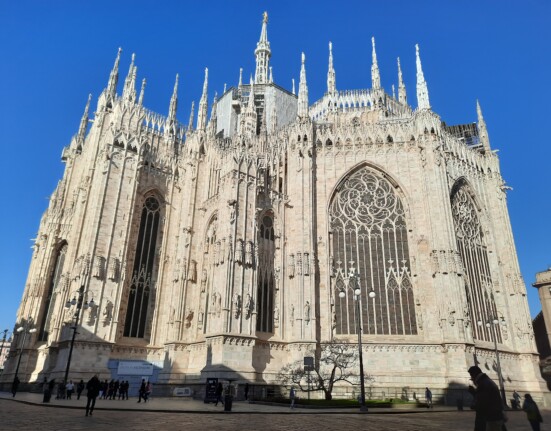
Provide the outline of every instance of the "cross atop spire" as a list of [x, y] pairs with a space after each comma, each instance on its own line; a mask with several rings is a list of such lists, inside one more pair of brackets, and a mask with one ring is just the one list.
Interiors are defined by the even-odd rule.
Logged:
[[488, 152], [491, 150], [489, 140], [489, 138], [486, 125], [478, 99], [477, 100], [476, 105], [478, 121], [477, 128], [478, 126], [480, 144], [481, 143], [485, 151]]
[[376, 38], [372, 37], [372, 65], [371, 69], [372, 81], [372, 87], [374, 90], [382, 88], [381, 87], [381, 81], [379, 69], [378, 67], [376, 51], [375, 46], [375, 39]]
[[116, 59], [112, 70], [109, 79], [107, 89], [107, 94], [113, 98], [116, 96], [116, 87], [117, 87], [119, 72], [118, 74], [121, 53], [123, 49], [119, 47]]
[[416, 44], [416, 58], [417, 80], [417, 95], [418, 109], [431, 109], [430, 105], [427, 85], [424, 76], [422, 68], [419, 50], [419, 46], [420, 45]]
[[302, 52], [301, 63], [300, 80], [299, 84], [298, 101], [298, 107], [297, 114], [300, 118], [304, 118], [308, 117], [308, 89], [306, 80], [305, 59], [305, 54]]
[[267, 28], [268, 16], [267, 12], [264, 12], [263, 17], [262, 28], [260, 37], [259, 41], [255, 50], [256, 61], [255, 82], [257, 84], [263, 84], [268, 83], [269, 62], [271, 55], [270, 44], [267, 37]]
[[400, 103], [407, 104], [407, 99], [406, 88], [404, 83], [403, 78], [400, 61], [400, 60], [399, 56], [397, 59], [398, 73], [398, 100]]
[[329, 62], [327, 80], [327, 92], [330, 94], [335, 94], [337, 90], [336, 89], [336, 76], [333, 64], [332, 44], [333, 43], [329, 42]]
[[205, 68], [205, 75], [202, 94], [199, 105], [197, 128], [199, 130], [205, 130], [207, 125], [208, 103], [208, 68]]

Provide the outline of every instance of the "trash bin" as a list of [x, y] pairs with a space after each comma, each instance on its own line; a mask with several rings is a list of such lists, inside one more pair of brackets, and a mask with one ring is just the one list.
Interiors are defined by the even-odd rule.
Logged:
[[463, 411], [463, 400], [461, 399], [457, 399], [457, 410], [459, 411]]
[[232, 408], [232, 396], [230, 395], [225, 395], [224, 400], [224, 411], [231, 412]]

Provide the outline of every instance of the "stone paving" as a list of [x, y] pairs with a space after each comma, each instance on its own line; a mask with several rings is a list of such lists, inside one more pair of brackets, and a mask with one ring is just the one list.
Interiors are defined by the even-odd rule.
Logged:
[[[461, 412], [445, 407], [437, 407], [432, 410], [407, 410], [372, 409], [366, 414], [359, 413], [356, 409], [309, 409], [297, 408], [292, 410], [287, 407], [252, 404], [240, 401], [234, 402], [232, 412], [224, 412], [223, 407], [188, 399], [163, 398], [153, 399], [147, 403], [137, 403], [135, 398], [127, 401], [112, 400], [98, 400], [92, 417], [84, 417], [85, 396], [78, 400], [53, 400], [48, 404], [42, 404], [42, 394], [18, 393], [14, 399], [6, 392], [0, 394], [0, 430], [81, 430], [85, 429], [142, 430], [237, 430], [244, 429], [269, 431], [274, 430], [316, 431], [321, 430], [378, 430], [382, 431], [399, 430], [424, 431], [443, 430], [472, 431], [475, 413], [469, 410]], [[530, 427], [523, 412], [509, 412], [508, 430], [530, 431]], [[551, 422], [551, 411], [541, 411], [546, 423]]]

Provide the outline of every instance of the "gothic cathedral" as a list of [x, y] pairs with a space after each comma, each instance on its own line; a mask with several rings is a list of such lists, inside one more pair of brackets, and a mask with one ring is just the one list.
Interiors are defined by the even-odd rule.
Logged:
[[[364, 358], [374, 388], [430, 387], [444, 389], [468, 382], [467, 367], [477, 363], [494, 378], [498, 351], [507, 390], [543, 391], [524, 283], [520, 274], [506, 202], [506, 187], [477, 102], [478, 123], [449, 126], [432, 110], [418, 45], [416, 49], [416, 109], [409, 105], [399, 58], [397, 93], [383, 90], [373, 38], [370, 90], [338, 90], [330, 43], [326, 94], [313, 104], [309, 103], [305, 55], [301, 60], [298, 94], [273, 83], [266, 13], [255, 52], [257, 69], [248, 83], [240, 78], [208, 107], [208, 69], [196, 117], [193, 109], [187, 126], [177, 121], [178, 75], [166, 118], [143, 107], [145, 80], [137, 94], [137, 69], [133, 58], [121, 92], [117, 93], [121, 50], [90, 120], [90, 97], [77, 133], [62, 153], [65, 170], [42, 218], [18, 315], [18, 324], [26, 322], [38, 330], [29, 336], [22, 352], [24, 367], [18, 372], [22, 382], [42, 381], [43, 377], [63, 379], [74, 334], [70, 379], [77, 380], [99, 373], [101, 378], [148, 374], [162, 388], [203, 383], [209, 376], [259, 385], [274, 384], [278, 371], [330, 340], [356, 343], [361, 329]], [[18, 354], [13, 350], [2, 379], [13, 379]]]

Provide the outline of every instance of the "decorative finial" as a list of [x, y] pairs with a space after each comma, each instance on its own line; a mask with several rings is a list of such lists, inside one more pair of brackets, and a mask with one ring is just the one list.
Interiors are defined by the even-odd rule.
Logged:
[[208, 68], [205, 68], [205, 75], [202, 95], [200, 100], [199, 107], [197, 126], [198, 130], [205, 130], [207, 125], [208, 105]]
[[263, 23], [267, 23], [268, 21], [268, 14], [266, 10], [263, 14]]
[[239, 81], [238, 86], [241, 87], [242, 85], [242, 78], [243, 68], [240, 68], [239, 73]]
[[116, 93], [116, 89], [118, 81], [118, 72], [120, 60], [120, 57], [122, 52], [122, 48], [120, 47], [119, 47], [113, 68], [110, 74], [109, 80], [107, 88], [107, 93], [113, 98], [115, 97]]
[[143, 101], [146, 84], [146, 80], [145, 77], [142, 81], [142, 84], [140, 92], [138, 104], [141, 105], [143, 104]]
[[89, 119], [89, 109], [92, 96], [92, 94], [89, 94], [88, 98], [83, 115], [81, 119], [80, 125], [78, 133], [78, 138], [82, 143], [84, 140], [85, 136]]
[[336, 76], [333, 64], [332, 44], [333, 43], [329, 42], [329, 62], [327, 80], [327, 92], [330, 94], [335, 94], [336, 92]]
[[489, 136], [487, 130], [487, 128], [478, 99], [477, 98], [476, 104], [478, 124], [477, 125], [479, 133], [479, 138], [480, 142], [483, 146], [485, 152], [490, 152], [491, 148], [490, 147]]
[[375, 39], [376, 38], [372, 37], [372, 66], [371, 70], [372, 78], [372, 88], [375, 89], [380, 89], [381, 87], [381, 81], [380, 74], [378, 66], [376, 51], [375, 46]]
[[177, 73], [176, 75], [174, 87], [172, 96], [170, 102], [169, 109], [168, 122], [173, 124], [176, 119], [177, 104], [178, 100], [177, 96], [179, 79], [179, 74]]
[[397, 59], [398, 73], [398, 101], [403, 104], [407, 104], [407, 97], [406, 88], [404, 83], [403, 78], [400, 61], [400, 60], [399, 56]]
[[188, 127], [188, 131], [192, 131], [193, 130], [194, 114], [194, 101], [192, 101], [191, 107], [189, 120]]
[[306, 80], [305, 59], [305, 55], [306, 54], [302, 53], [302, 60], [300, 76], [299, 87], [298, 102], [297, 115], [301, 118], [308, 118], [308, 89]]
[[296, 79], [292, 78], [292, 94], [294, 95], [296, 94], [295, 89], [295, 80]]
[[424, 76], [422, 68], [419, 49], [419, 45], [416, 43], [416, 57], [417, 79], [417, 95], [418, 109], [430, 109], [430, 105], [427, 85]]

